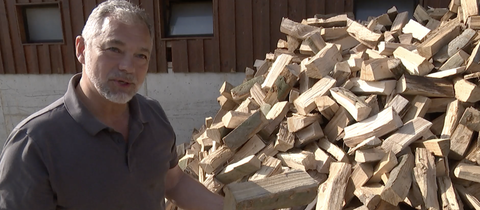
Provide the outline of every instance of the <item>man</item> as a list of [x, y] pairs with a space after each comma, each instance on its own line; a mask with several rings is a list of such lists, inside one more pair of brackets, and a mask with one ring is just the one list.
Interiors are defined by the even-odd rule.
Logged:
[[181, 171], [177, 164], [175, 141], [175, 135], [161, 107], [157, 101], [136, 94], [146, 76], [152, 48], [153, 33], [144, 11], [124, 0], [116, 1], [110, 0], [99, 5], [89, 17], [81, 36], [76, 37], [76, 57], [83, 66], [82, 73], [73, 76], [63, 97], [45, 108], [30, 116], [19, 124], [8, 137], [0, 158], [0, 209], [36, 210], [51, 209], [99, 210], [114, 209], [134, 209], [143, 210], [164, 209], [164, 197], [168, 198], [184, 209], [223, 209], [223, 198], [210, 192], [202, 185]]

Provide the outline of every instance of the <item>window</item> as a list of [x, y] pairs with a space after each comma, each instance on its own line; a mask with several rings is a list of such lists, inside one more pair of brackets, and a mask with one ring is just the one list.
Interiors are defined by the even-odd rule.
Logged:
[[358, 20], [362, 20], [367, 21], [369, 16], [377, 17], [387, 12], [387, 10], [395, 6], [399, 12], [408, 11], [410, 19], [412, 18], [415, 7], [418, 3], [418, 0], [408, 0], [404, 1], [392, 0], [354, 0], [354, 7], [355, 18]]
[[212, 1], [198, 0], [197, 1], [193, 0], [172, 0], [166, 1], [165, 10], [165, 26], [164, 31], [165, 37], [199, 36], [213, 36], [213, 8]]
[[63, 42], [63, 37], [61, 15], [58, 3], [54, 4], [21, 5], [17, 7], [19, 12], [19, 20], [21, 31], [22, 39], [23, 43], [42, 43]]

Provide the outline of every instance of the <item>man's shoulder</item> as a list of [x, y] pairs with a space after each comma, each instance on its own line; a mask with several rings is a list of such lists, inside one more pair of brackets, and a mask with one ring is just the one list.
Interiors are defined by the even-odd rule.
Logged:
[[65, 110], [63, 97], [61, 97], [54, 102], [40, 110], [30, 115], [19, 123], [17, 125], [13, 130], [12, 133], [14, 133], [19, 130], [24, 129], [32, 130], [33, 129], [44, 129], [44, 128], [40, 126], [47, 126], [50, 124], [58, 122], [57, 120], [59, 115], [62, 115], [66, 112], [62, 112]]

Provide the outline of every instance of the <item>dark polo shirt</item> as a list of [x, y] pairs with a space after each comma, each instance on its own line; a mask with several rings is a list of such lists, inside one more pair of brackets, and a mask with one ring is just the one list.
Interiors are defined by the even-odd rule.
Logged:
[[70, 81], [66, 94], [54, 103], [30, 116], [19, 124], [8, 137], [0, 158], [0, 209], [36, 210], [53, 209], [100, 210], [151, 210], [164, 209], [165, 177], [167, 170], [176, 166], [175, 134], [160, 104], [156, 101], [137, 94], [129, 103], [130, 114], [128, 142], [125, 142], [121, 134], [101, 123], [81, 104], [74, 91], [82, 75], [76, 74]]

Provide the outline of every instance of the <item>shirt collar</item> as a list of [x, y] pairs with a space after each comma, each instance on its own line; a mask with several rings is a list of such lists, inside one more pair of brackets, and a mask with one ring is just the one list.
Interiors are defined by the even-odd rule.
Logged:
[[[70, 79], [67, 90], [64, 96], [64, 102], [66, 109], [73, 119], [83, 127], [89, 134], [93, 136], [102, 130], [108, 128], [108, 127], [97, 119], [84, 105], [79, 99], [76, 94], [75, 91], [76, 86], [78, 85], [82, 75], [81, 73], [76, 74]], [[146, 123], [148, 121], [146, 116], [149, 116], [143, 113], [138, 100], [138, 96], [136, 94], [129, 103], [130, 112], [131, 118], [142, 123]]]

